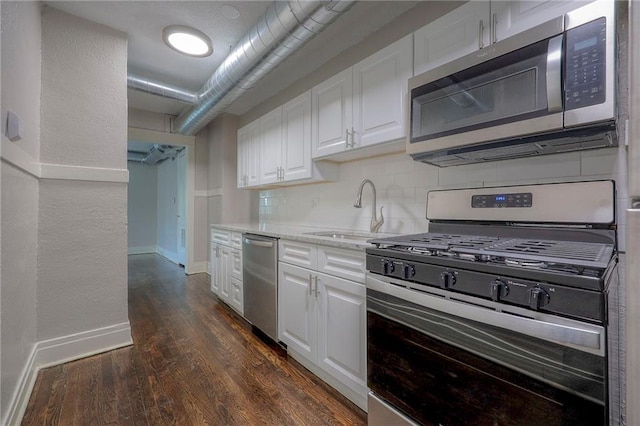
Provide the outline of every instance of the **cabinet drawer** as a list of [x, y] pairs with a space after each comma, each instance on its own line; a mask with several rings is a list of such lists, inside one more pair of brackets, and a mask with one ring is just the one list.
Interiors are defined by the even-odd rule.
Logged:
[[234, 279], [241, 281], [243, 280], [243, 272], [242, 255], [242, 251], [235, 249], [231, 249], [231, 264], [230, 268], [231, 276]]
[[242, 247], [242, 234], [239, 232], [231, 232], [230, 235], [230, 243], [231, 247], [237, 249], [241, 249]]
[[324, 246], [318, 246], [318, 261], [317, 270], [321, 272], [355, 281], [361, 283], [365, 283], [365, 252], [358, 250], [354, 250], [342, 249]]
[[312, 269], [317, 269], [317, 249], [315, 245], [293, 241], [285, 240], [279, 240], [279, 260], [288, 263]]
[[214, 242], [226, 245], [230, 245], [231, 233], [230, 231], [213, 228], [212, 230], [211, 228], [211, 241]]

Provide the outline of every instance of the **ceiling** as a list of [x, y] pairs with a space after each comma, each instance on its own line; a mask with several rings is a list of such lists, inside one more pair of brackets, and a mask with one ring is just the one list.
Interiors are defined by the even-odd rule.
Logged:
[[[266, 1], [198, 1], [194, 2], [172, 1], [48, 1], [49, 6], [116, 29], [128, 33], [128, 70], [140, 76], [194, 91], [198, 90], [223, 60], [229, 51], [265, 11], [270, 2]], [[238, 99], [226, 111], [230, 113], [241, 115], [319, 67], [325, 62], [347, 48], [354, 45], [410, 8], [416, 5], [417, 1], [360, 1], [322, 33], [289, 58], [253, 88]], [[207, 34], [213, 42], [214, 53], [206, 58], [193, 58], [176, 52], [165, 45], [162, 40], [162, 30], [166, 25], [189, 25]], [[184, 104], [129, 89], [128, 103], [130, 107], [156, 112], [177, 114], [185, 108]]]

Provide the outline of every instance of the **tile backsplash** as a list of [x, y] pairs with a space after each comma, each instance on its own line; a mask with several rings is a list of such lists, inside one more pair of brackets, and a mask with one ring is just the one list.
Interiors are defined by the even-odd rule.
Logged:
[[[340, 181], [264, 190], [260, 191], [259, 218], [261, 222], [311, 226], [368, 231], [371, 218], [371, 206], [372, 196], [370, 187], [366, 186], [363, 193], [362, 208], [358, 209], [353, 207], [357, 190], [362, 179], [370, 178], [376, 186], [378, 211], [382, 205], [385, 219], [381, 232], [408, 234], [428, 231], [428, 222], [425, 217], [427, 191], [434, 189], [445, 189], [591, 180], [612, 179], [616, 180], [620, 249], [624, 251], [624, 243], [626, 196], [626, 147], [560, 154], [529, 158], [442, 168], [416, 162], [403, 153], [344, 163], [340, 164]], [[572, 207], [569, 199], [566, 208]]]

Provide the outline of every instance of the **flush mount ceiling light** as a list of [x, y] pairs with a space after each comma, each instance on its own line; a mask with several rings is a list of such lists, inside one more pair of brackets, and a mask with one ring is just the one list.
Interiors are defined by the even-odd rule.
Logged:
[[169, 47], [183, 54], [195, 57], [206, 57], [212, 54], [213, 50], [210, 38], [203, 33], [191, 27], [178, 25], [173, 25], [163, 28], [163, 40]]

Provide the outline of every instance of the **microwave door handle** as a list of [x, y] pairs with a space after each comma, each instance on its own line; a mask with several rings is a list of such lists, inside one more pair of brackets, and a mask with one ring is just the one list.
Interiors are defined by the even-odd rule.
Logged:
[[547, 56], [546, 77], [548, 112], [552, 113], [562, 111], [563, 94], [562, 87], [562, 55], [563, 35], [559, 35], [549, 40]]

